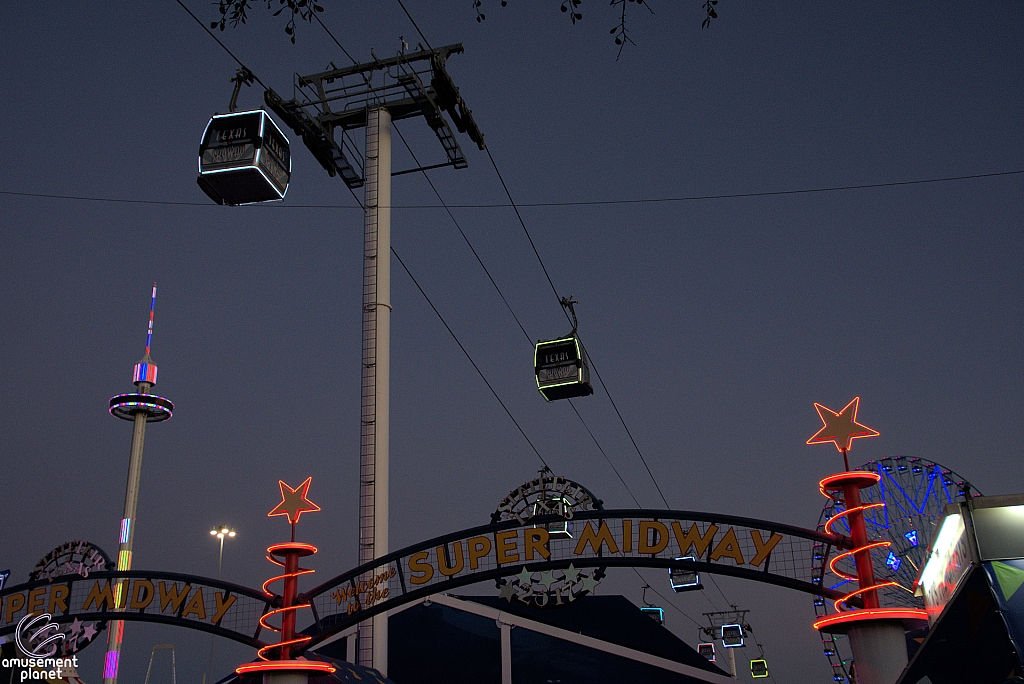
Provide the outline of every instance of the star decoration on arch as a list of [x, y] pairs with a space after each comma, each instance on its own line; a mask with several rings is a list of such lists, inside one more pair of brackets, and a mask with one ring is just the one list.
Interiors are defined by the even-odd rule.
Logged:
[[853, 439], [879, 436], [880, 433], [875, 430], [857, 422], [857, 414], [860, 398], [856, 397], [838, 413], [818, 403], [813, 403], [823, 423], [823, 427], [808, 440], [807, 444], [818, 444], [832, 442], [841, 453], [847, 452], [852, 446]]
[[282, 497], [282, 501], [269, 513], [268, 517], [287, 515], [288, 522], [294, 525], [300, 519], [301, 513], [321, 511], [320, 507], [307, 498], [312, 477], [308, 477], [305, 481], [296, 488], [292, 488], [282, 480], [278, 480]]

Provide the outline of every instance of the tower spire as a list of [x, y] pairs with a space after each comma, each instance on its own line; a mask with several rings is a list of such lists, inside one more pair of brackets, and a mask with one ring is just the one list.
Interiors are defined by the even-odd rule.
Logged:
[[145, 355], [149, 356], [151, 352], [151, 348], [153, 329], [154, 325], [155, 307], [157, 292], [156, 282], [154, 282], [152, 290], [151, 303], [147, 336]]
[[154, 282], [152, 290], [147, 337], [144, 357], [134, 366], [133, 381], [144, 392], [149, 388], [141, 388], [144, 383], [151, 386], [156, 384], [158, 367], [153, 362], [151, 356], [151, 350], [155, 311], [155, 305], [157, 293], [156, 281]]

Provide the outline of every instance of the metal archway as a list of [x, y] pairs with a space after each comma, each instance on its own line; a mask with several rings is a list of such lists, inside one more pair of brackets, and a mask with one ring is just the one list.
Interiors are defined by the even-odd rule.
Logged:
[[[372, 616], [435, 593], [448, 591], [473, 583], [517, 575], [525, 569], [529, 572], [602, 567], [681, 567], [758, 581], [835, 599], [841, 593], [822, 587], [811, 561], [813, 549], [848, 548], [845, 538], [765, 520], [687, 511], [626, 509], [584, 511], [572, 517], [576, 532], [572, 538], [552, 538], [545, 526], [565, 519], [556, 515], [536, 517], [523, 524], [514, 520], [473, 528], [439, 537], [403, 549], [335, 577], [299, 596], [310, 603], [315, 623], [304, 631], [313, 635], [307, 649]], [[694, 556], [698, 561], [678, 561], [680, 556]]]
[[[526, 522], [511, 520], [467, 529], [416, 544], [339, 575], [300, 595], [311, 606], [314, 622], [303, 631], [313, 636], [306, 649], [374, 615], [433, 594], [480, 582], [531, 572], [603, 567], [680, 567], [763, 582], [833, 599], [842, 593], [821, 586], [811, 561], [813, 548], [848, 548], [842, 537], [764, 520], [687, 511], [627, 509], [586, 511], [573, 514], [574, 536], [553, 538], [544, 526], [566, 520], [558, 515], [539, 516]], [[281, 604], [280, 596], [266, 596], [262, 591], [212, 579], [176, 573], [129, 571], [64, 576], [13, 586], [0, 591], [0, 636], [14, 632], [21, 617], [34, 612], [50, 612], [57, 623], [111, 619], [154, 622], [201, 630], [258, 648], [263, 646], [259, 617]], [[121, 593], [123, 610], [116, 610], [116, 594]], [[678, 561], [680, 556], [693, 556], [696, 561]]]

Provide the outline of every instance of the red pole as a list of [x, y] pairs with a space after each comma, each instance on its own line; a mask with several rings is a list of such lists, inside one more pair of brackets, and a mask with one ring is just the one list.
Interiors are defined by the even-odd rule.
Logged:
[[[859, 492], [860, 488], [857, 483], [843, 484], [844, 501], [847, 511], [852, 511], [847, 516], [851, 532], [851, 539], [855, 548], [860, 548], [869, 544], [865, 523], [862, 510], [853, 510], [862, 506]], [[858, 584], [862, 589], [876, 584], [871, 557], [870, 550], [864, 550], [854, 553], [854, 559], [857, 572]], [[871, 590], [861, 594], [865, 608], [879, 608], [879, 602], [876, 590]]]
[[[285, 573], [283, 597], [283, 607], [287, 608], [294, 605], [297, 589], [298, 553], [293, 550], [287, 550], [285, 556]], [[282, 613], [281, 642], [288, 642], [294, 639], [296, 619], [295, 610], [287, 610]], [[291, 645], [284, 645], [281, 650], [280, 659], [285, 660], [290, 659]]]

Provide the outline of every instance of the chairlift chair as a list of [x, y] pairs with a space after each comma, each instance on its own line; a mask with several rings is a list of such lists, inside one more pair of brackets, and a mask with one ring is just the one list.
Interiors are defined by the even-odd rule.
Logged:
[[663, 608], [654, 606], [643, 606], [640, 610], [653, 619], [660, 625], [664, 625], [664, 612]]
[[535, 375], [538, 389], [547, 401], [592, 395], [594, 391], [590, 381], [590, 369], [586, 352], [577, 335], [577, 321], [573, 306], [577, 301], [570, 297], [561, 299], [562, 306], [570, 311], [573, 321], [572, 331], [566, 336], [551, 340], [540, 340], [535, 347]]
[[[541, 498], [532, 505], [532, 517], [549, 514], [557, 514], [564, 515], [566, 510], [571, 510], [571, 505], [564, 496], [557, 496], [550, 499], [545, 497], [542, 491]], [[571, 520], [565, 519], [559, 521], [533, 526], [547, 529], [550, 539], [573, 539], [573, 528]]]

